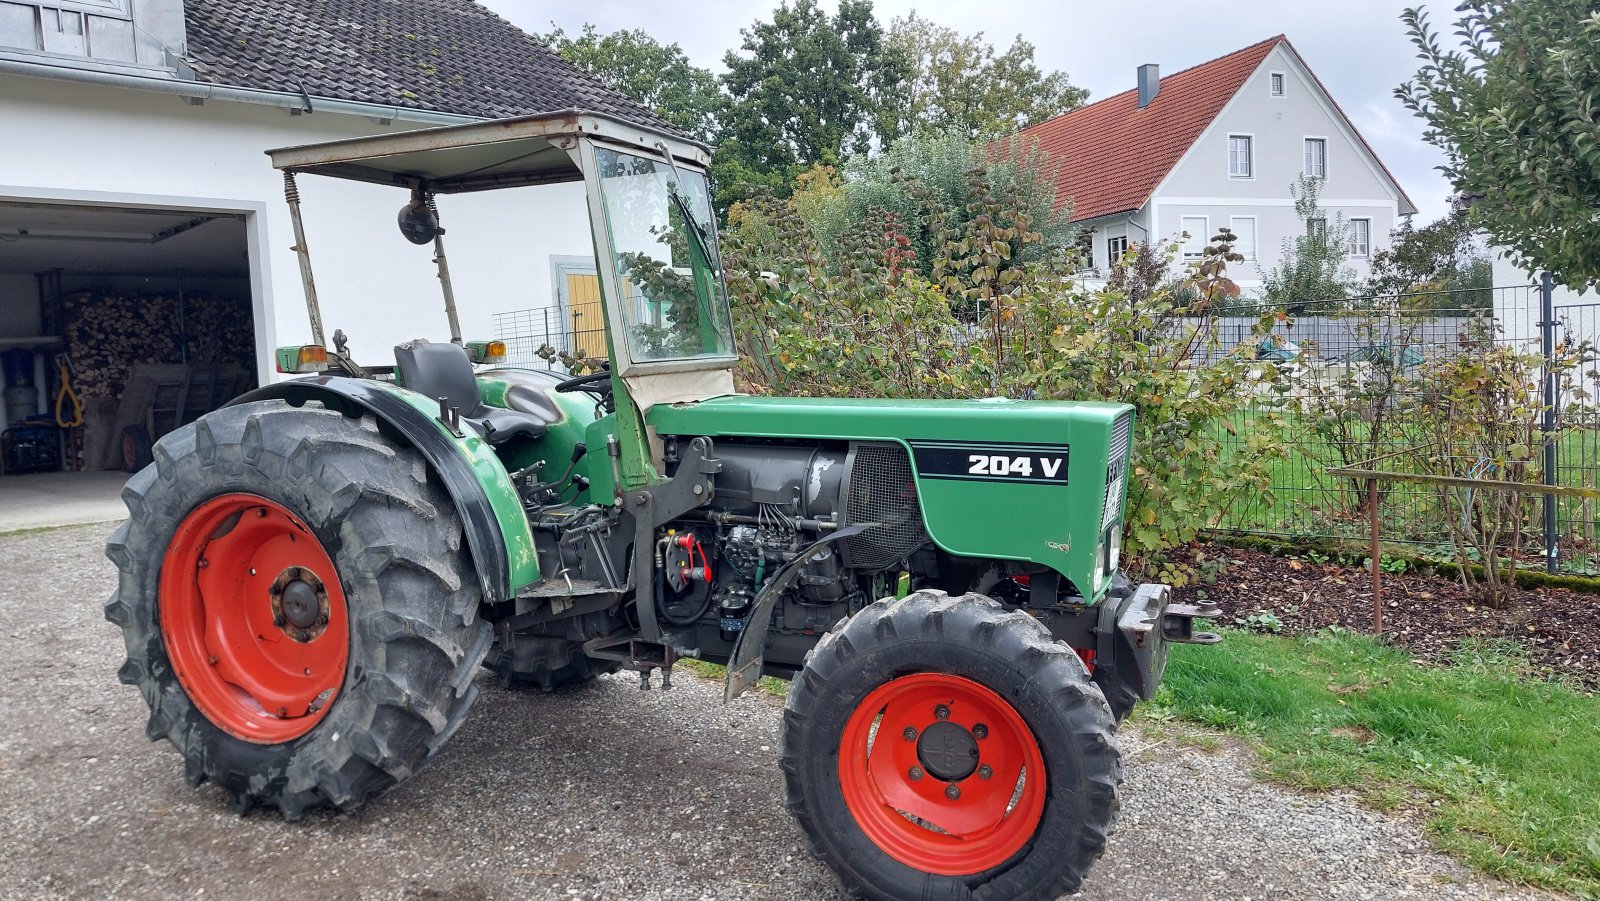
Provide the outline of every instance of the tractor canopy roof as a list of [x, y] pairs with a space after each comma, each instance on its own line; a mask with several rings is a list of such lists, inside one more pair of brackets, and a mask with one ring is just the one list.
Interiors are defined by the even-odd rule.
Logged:
[[573, 110], [267, 150], [274, 168], [408, 188], [423, 187], [435, 193], [457, 193], [582, 180], [583, 176], [575, 152], [578, 139], [585, 137], [652, 155], [659, 155], [658, 145], [666, 147], [676, 161], [702, 170], [710, 165], [709, 149], [697, 142], [605, 115]]

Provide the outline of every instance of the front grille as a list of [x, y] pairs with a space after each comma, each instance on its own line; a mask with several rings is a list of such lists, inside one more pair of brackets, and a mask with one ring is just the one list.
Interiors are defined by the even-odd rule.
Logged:
[[1131, 438], [1132, 414], [1127, 413], [1117, 419], [1113, 426], [1108, 457], [1109, 461], [1101, 529], [1103, 533], [1119, 516], [1124, 483], [1127, 476], [1129, 451]]
[[844, 551], [850, 566], [877, 570], [900, 561], [928, 540], [917, 496], [909, 458], [905, 449], [897, 445], [859, 444], [854, 446], [845, 507], [845, 524], [877, 522], [882, 524], [865, 530], [861, 534], [844, 540]]

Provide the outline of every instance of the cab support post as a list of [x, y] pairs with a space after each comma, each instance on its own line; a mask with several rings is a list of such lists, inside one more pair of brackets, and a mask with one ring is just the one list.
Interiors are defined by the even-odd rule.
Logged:
[[290, 211], [295, 244], [292, 248], [297, 254], [314, 344], [326, 346], [307, 242], [304, 234], [298, 190], [294, 171], [286, 169], [284, 173], [285, 197]]
[[[461, 346], [463, 342], [446, 254], [442, 238], [444, 231], [441, 227], [434, 235], [434, 257], [445, 303], [445, 309], [452, 343]], [[438, 217], [437, 204], [430, 192], [427, 196], [427, 203], [437, 222]]]

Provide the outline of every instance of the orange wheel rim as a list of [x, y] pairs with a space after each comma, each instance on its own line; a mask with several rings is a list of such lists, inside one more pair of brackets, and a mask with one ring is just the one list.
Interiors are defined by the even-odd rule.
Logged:
[[281, 743], [306, 734], [326, 715], [343, 682], [349, 650], [349, 622], [345, 597], [332, 559], [303, 521], [278, 503], [253, 494], [235, 493], [212, 498], [190, 512], [176, 529], [163, 563], [159, 586], [159, 625], [167, 653], [184, 691], [209, 721], [232, 736], [256, 743]]
[[878, 687], [863, 699], [847, 721], [840, 745], [840, 778], [845, 802], [859, 827], [886, 855], [915, 869], [936, 875], [957, 876], [981, 872], [1005, 863], [1033, 837], [1041, 822], [1046, 794], [1046, 776], [1039, 744], [1017, 710], [988, 687], [957, 675], [918, 673], [900, 677]]

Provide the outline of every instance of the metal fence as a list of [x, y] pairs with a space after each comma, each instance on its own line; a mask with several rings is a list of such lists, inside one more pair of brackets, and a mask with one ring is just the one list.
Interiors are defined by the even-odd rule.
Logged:
[[[1265, 500], [1226, 510], [1215, 525], [1219, 530], [1281, 537], [1365, 541], [1368, 529], [1364, 482], [1328, 475], [1327, 470], [1399, 452], [1417, 443], [1416, 423], [1407, 419], [1420, 397], [1421, 382], [1415, 378], [1430, 361], [1476, 350], [1482, 338], [1540, 356], [1546, 364], [1532, 374], [1537, 401], [1549, 407], [1534, 441], [1544, 447], [1532, 466], [1547, 485], [1600, 488], [1600, 378], [1592, 359], [1573, 369], [1553, 370], [1548, 361], [1566, 350], [1600, 345], [1600, 303], [1553, 308], [1547, 286], [1528, 285], [1476, 290], [1467, 295], [1472, 308], [1462, 310], [1461, 296], [1442, 294], [1344, 300], [1333, 303], [1296, 305], [1272, 328], [1272, 338], [1244, 351], [1276, 360], [1289, 377], [1289, 404], [1256, 406], [1222, 430], [1224, 453], [1232, 453], [1272, 411], [1286, 430], [1286, 456], [1270, 464], [1271, 491]], [[1600, 512], [1592, 500], [1530, 497], [1523, 547], [1547, 559], [1552, 572], [1600, 573]], [[1423, 554], [1448, 556], [1448, 517], [1463, 517], [1459, 494], [1412, 482], [1390, 482], [1382, 487], [1382, 529], [1385, 542], [1408, 544]], [[1223, 352], [1253, 341], [1258, 315], [1224, 318], [1217, 323]]]
[[[605, 354], [605, 330], [602, 323], [592, 328], [581, 328], [574, 326], [582, 318], [570, 316], [561, 308], [545, 307], [499, 313], [493, 315], [496, 338], [507, 344], [507, 364], [553, 369], [565, 369], [558, 359], [539, 357], [539, 349], [547, 346], [556, 353], [577, 354], [580, 350], [590, 357]], [[591, 320], [599, 322], [598, 318], [591, 316]]]

